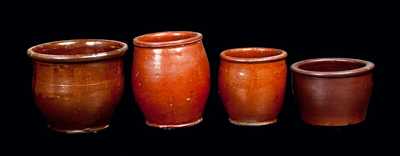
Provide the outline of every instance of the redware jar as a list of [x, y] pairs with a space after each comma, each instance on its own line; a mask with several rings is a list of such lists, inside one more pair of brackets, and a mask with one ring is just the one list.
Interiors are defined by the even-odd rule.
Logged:
[[160, 32], [147, 34], [134, 38], [134, 52], [132, 70], [132, 86], [135, 99], [145, 117], [147, 125], [160, 128], [176, 128], [196, 125], [202, 121], [202, 116], [209, 92], [210, 86], [210, 80], [209, 65], [206, 53], [202, 43], [202, 34], [195, 32], [179, 31], [173, 32]]
[[310, 59], [297, 62], [292, 65], [291, 68], [293, 75], [293, 87], [295, 96], [300, 107], [301, 115], [302, 119], [307, 123], [312, 125], [327, 126], [343, 126], [362, 122], [365, 118], [373, 84], [372, 75], [372, 71], [374, 67], [373, 63], [368, 61], [348, 58], [318, 58], [314, 59]]
[[119, 102], [122, 95], [124, 86], [123, 63], [121, 58], [127, 50], [127, 45], [121, 42], [109, 40], [93, 39], [79, 39], [77, 40], [68, 40], [51, 42], [37, 45], [28, 49], [28, 54], [33, 60], [34, 71], [33, 74], [32, 87], [36, 104], [48, 121], [49, 127], [56, 131], [67, 133], [80, 133], [95, 132], [107, 128], [114, 109]]
[[258, 126], [271, 124], [276, 122], [283, 103], [285, 91], [287, 70], [285, 59], [287, 55], [285, 51], [277, 49], [267, 48], [237, 48], [223, 51], [220, 55], [221, 60], [218, 77], [219, 93], [226, 110], [229, 116], [229, 121], [233, 124], [243, 126]]

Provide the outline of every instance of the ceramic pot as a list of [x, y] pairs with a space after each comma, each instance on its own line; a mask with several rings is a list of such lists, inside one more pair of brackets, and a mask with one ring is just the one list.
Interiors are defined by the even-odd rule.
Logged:
[[32, 84], [35, 102], [48, 121], [49, 127], [56, 131], [68, 133], [79, 133], [94, 132], [108, 127], [110, 118], [115, 107], [118, 104], [122, 94], [124, 85], [123, 64], [121, 57], [127, 49], [127, 45], [121, 42], [109, 40], [91, 39], [79, 39], [77, 40], [68, 40], [52, 42], [37, 45], [28, 49], [28, 54], [33, 60], [34, 71]]
[[176, 128], [196, 125], [202, 121], [202, 114], [208, 97], [210, 86], [210, 80], [209, 65], [206, 53], [202, 43], [202, 37], [201, 33], [182, 31], [177, 31], [173, 32], [160, 32], [147, 34], [134, 38], [134, 52], [132, 70], [132, 86], [135, 99], [145, 117], [147, 126], [162, 128]]
[[300, 107], [301, 115], [302, 119], [307, 123], [312, 125], [329, 126], [341, 126], [359, 123], [365, 119], [368, 104], [372, 89], [373, 82], [372, 77], [372, 69], [374, 68], [374, 64], [370, 62], [362, 60], [346, 58], [320, 58], [316, 59], [310, 59], [294, 63], [291, 67], [293, 75], [293, 87], [295, 96]]
[[219, 93], [225, 108], [229, 116], [229, 120], [232, 124], [244, 126], [258, 126], [271, 124], [276, 122], [283, 103], [285, 91], [287, 70], [285, 58], [287, 57], [287, 53], [283, 50], [268, 48], [238, 48], [223, 51], [220, 55], [220, 64], [218, 77]]

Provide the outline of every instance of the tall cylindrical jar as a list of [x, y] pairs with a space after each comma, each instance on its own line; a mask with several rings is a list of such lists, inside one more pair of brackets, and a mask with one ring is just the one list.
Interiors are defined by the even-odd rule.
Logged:
[[153, 127], [164, 128], [173, 128], [190, 126], [198, 124], [202, 121], [202, 116], [209, 92], [210, 86], [210, 76], [209, 65], [206, 53], [202, 43], [202, 35], [196, 32], [180, 31], [175, 31], [171, 32], [160, 32], [147, 34], [134, 38], [134, 49], [132, 71], [132, 86], [135, 99], [145, 117], [146, 124]]

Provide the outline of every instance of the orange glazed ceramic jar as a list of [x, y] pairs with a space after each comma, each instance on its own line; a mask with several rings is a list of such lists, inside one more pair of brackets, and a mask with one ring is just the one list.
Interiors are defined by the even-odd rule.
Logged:
[[177, 31], [175, 32], [162, 32], [147, 34], [134, 38], [134, 52], [132, 70], [132, 84], [134, 96], [137, 103], [144, 114], [147, 125], [160, 128], [173, 128], [190, 126], [198, 124], [202, 121], [202, 114], [208, 97], [210, 86], [210, 80], [209, 65], [206, 53], [202, 43], [202, 34], [194, 32]]
[[285, 58], [287, 57], [287, 53], [283, 50], [268, 48], [238, 48], [223, 51], [220, 55], [221, 61], [219, 69], [219, 93], [222, 99], [222, 101], [229, 116], [229, 120], [232, 124], [246, 126], [260, 126], [275, 123], [283, 103], [285, 91], [287, 70]]
[[32, 84], [35, 101], [38, 107], [47, 119], [50, 128], [56, 131], [68, 133], [79, 133], [94, 132], [108, 127], [112, 113], [119, 101], [123, 92], [124, 81], [123, 72], [123, 62], [121, 58], [127, 49], [127, 45], [121, 42], [109, 40], [91, 39], [81, 39], [77, 40], [68, 40], [52, 42], [41, 44], [28, 49], [28, 54], [33, 60], [34, 71]]
[[359, 123], [365, 119], [370, 95], [371, 95], [373, 82], [372, 77], [372, 70], [375, 65], [371, 62], [362, 60], [346, 58], [319, 58], [315, 59], [310, 59], [297, 62], [292, 65], [291, 68], [293, 75], [293, 87], [295, 96], [300, 107], [302, 119], [309, 124], [323, 126], [342, 126]]

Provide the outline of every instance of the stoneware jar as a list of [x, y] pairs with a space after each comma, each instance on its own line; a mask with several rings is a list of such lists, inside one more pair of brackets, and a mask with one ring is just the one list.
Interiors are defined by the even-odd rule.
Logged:
[[276, 122], [283, 103], [285, 91], [287, 70], [285, 58], [287, 57], [287, 53], [283, 50], [268, 48], [238, 48], [223, 51], [220, 55], [220, 63], [218, 79], [219, 93], [225, 108], [229, 116], [229, 120], [232, 124], [244, 126], [258, 126], [271, 124]]
[[109, 40], [91, 39], [80, 39], [76, 40], [68, 40], [45, 43], [32, 47], [28, 50], [28, 54], [33, 60], [34, 71], [32, 84], [35, 102], [40, 110], [48, 120], [48, 124], [50, 128], [56, 131], [67, 133], [79, 133], [94, 132], [104, 129], [108, 127], [110, 118], [115, 107], [118, 104], [122, 94], [124, 85], [123, 62], [121, 58], [127, 49], [127, 45], [121, 42]]
[[132, 70], [132, 86], [135, 99], [145, 117], [147, 126], [162, 128], [175, 128], [196, 125], [202, 121], [202, 114], [208, 97], [210, 86], [210, 80], [209, 65], [206, 53], [202, 43], [202, 34], [195, 32], [179, 31], [173, 32], [160, 32], [147, 34], [134, 38], [134, 52]]
[[372, 77], [372, 69], [374, 68], [374, 64], [370, 62], [362, 60], [346, 58], [319, 58], [317, 59], [310, 59], [294, 63], [291, 67], [293, 74], [293, 87], [295, 96], [300, 107], [301, 115], [302, 119], [307, 123], [312, 125], [329, 126], [341, 126], [358, 123], [364, 120], [372, 89], [373, 82]]

